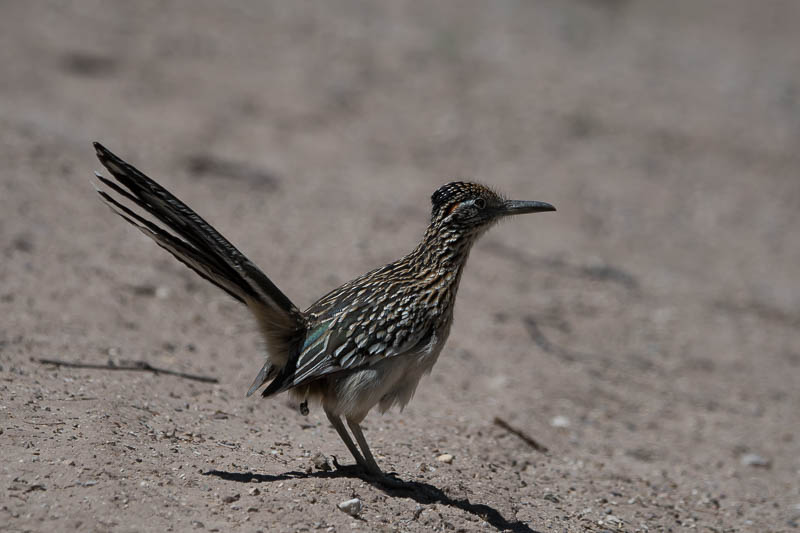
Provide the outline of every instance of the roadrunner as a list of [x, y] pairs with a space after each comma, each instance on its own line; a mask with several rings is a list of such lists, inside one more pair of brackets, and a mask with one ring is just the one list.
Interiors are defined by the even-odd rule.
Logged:
[[[470, 249], [479, 236], [500, 219], [509, 215], [555, 211], [553, 206], [544, 202], [507, 200], [480, 183], [451, 182], [433, 192], [431, 221], [419, 245], [405, 257], [376, 269], [337, 288], [301, 312], [260, 269], [195, 212], [152, 179], [95, 142], [96, 155], [117, 182], [95, 175], [110, 191], [98, 189], [100, 196], [114, 211], [195, 272], [247, 306], [254, 315], [266, 344], [267, 360], [248, 391], [249, 396], [266, 384], [261, 394], [265, 398], [288, 390], [306, 415], [309, 400], [317, 401], [357, 462], [369, 475], [382, 476], [359, 424], [376, 404], [382, 413], [394, 405], [404, 406], [409, 402], [422, 376], [430, 372], [449, 334], [457, 289]], [[345, 420], [359, 446], [353, 442], [341, 418]], [[134, 204], [145, 213], [133, 211]]]

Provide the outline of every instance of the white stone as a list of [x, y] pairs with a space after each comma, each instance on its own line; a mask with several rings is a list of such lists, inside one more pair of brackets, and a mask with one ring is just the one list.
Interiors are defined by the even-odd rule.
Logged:
[[362, 501], [358, 498], [354, 498], [349, 500], [342, 502], [338, 504], [338, 508], [342, 511], [352, 516], [357, 516], [361, 511], [363, 506]]

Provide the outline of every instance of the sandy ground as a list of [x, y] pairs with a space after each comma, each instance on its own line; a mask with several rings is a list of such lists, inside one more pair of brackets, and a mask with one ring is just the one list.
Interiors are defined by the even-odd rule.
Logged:
[[[800, 526], [800, 39], [800, 2], [571, 0], [524, 2], [98, 2], [3, 2], [0, 11], [0, 439], [0, 529], [6, 531], [793, 531]], [[108, 211], [97, 199], [88, 179], [99, 166], [89, 142], [99, 140], [167, 185], [242, 248], [302, 308], [336, 285], [411, 250], [427, 224], [430, 192], [453, 177], [483, 181], [514, 197], [553, 202], [559, 213], [516, 219], [492, 230], [475, 248], [464, 276], [449, 345], [405, 412], [369, 415], [364, 428], [380, 463], [408, 483], [391, 491], [351, 474], [315, 468], [315, 454], [350, 462], [349, 454], [318, 409], [305, 418], [282, 399], [243, 397], [262, 360], [255, 327], [242, 307], [186, 269]], [[218, 379], [213, 384], [174, 374], [59, 367], [38, 362], [42, 357], [98, 366], [144, 360], [155, 368]], [[357, 496], [364, 504], [357, 518], [338, 510], [336, 505]], [[523, 436], [548, 447], [539, 452]]]

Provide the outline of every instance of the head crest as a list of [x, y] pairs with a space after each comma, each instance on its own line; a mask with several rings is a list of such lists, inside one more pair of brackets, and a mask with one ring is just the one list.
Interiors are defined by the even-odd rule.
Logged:
[[434, 214], [445, 206], [450, 206], [468, 199], [485, 195], [487, 191], [486, 187], [478, 184], [457, 181], [448, 183], [442, 186], [432, 194], [431, 199]]

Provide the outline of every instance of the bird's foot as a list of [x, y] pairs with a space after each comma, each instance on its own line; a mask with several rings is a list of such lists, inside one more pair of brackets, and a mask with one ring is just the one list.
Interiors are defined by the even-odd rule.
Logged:
[[376, 475], [374, 474], [370, 475], [371, 479], [375, 482], [387, 488], [402, 489], [408, 489], [408, 484], [400, 478], [396, 472], [390, 472], [388, 473], [380, 473]]
[[349, 473], [358, 473], [362, 475], [363, 479], [391, 488], [407, 488], [407, 484], [400, 478], [398, 473], [394, 472], [385, 473], [378, 469], [356, 463], [356, 464], [341, 465], [335, 455], [331, 455], [331, 460], [333, 467], [338, 471]]
[[343, 465], [339, 463], [337, 458], [335, 455], [331, 455], [331, 461], [333, 466], [335, 470], [344, 472], [348, 471], [352, 471], [355, 469], [360, 469], [362, 466], [357, 463], [355, 464]]

